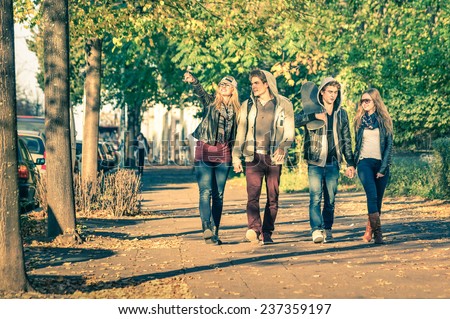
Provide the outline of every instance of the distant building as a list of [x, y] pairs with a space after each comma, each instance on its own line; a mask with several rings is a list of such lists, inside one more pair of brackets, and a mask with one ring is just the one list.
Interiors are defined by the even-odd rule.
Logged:
[[[190, 135], [195, 129], [201, 120], [195, 117], [200, 108], [192, 106], [182, 108], [174, 108], [169, 110], [161, 104], [157, 104], [151, 107], [143, 114], [141, 126], [141, 131], [147, 139], [151, 147], [150, 148], [149, 160], [151, 164], [158, 165], [174, 164], [179, 165], [191, 165], [193, 162], [193, 153], [195, 142]], [[110, 140], [119, 139], [116, 144], [119, 145], [124, 132], [120, 130], [121, 113], [121, 109], [115, 109], [110, 105], [104, 105], [100, 112], [99, 135], [99, 140]], [[81, 105], [75, 108], [75, 115], [76, 139], [81, 141], [83, 137], [84, 115], [83, 105]]]
[[150, 161], [155, 164], [164, 164], [191, 165], [193, 162], [193, 153], [195, 142], [190, 135], [195, 129], [201, 120], [195, 117], [199, 109], [193, 106], [168, 110], [162, 105], [157, 105], [148, 109], [143, 115], [141, 126], [141, 131], [151, 144]]

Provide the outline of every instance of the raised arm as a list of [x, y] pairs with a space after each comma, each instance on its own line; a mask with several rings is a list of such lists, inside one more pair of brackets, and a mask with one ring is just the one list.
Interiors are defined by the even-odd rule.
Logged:
[[205, 91], [203, 87], [198, 80], [198, 79], [193, 76], [190, 72], [186, 72], [184, 75], [184, 81], [193, 85], [193, 88], [194, 92], [199, 98], [203, 108], [204, 109], [210, 105], [214, 100], [214, 95], [212, 95]]

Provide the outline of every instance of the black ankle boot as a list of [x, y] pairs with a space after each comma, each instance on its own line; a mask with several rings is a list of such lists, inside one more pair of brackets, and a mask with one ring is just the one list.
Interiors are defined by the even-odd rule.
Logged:
[[222, 245], [222, 242], [219, 237], [219, 228], [218, 226], [214, 226], [213, 229], [213, 237], [212, 235], [211, 240], [214, 244], [218, 245]]

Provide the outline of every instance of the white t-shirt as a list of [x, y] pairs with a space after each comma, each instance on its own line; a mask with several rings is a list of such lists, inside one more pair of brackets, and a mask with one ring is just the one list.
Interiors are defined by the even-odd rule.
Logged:
[[381, 160], [382, 158], [381, 154], [380, 141], [380, 133], [379, 128], [372, 129], [374, 130], [368, 129], [364, 129], [363, 134], [361, 150], [359, 159], [368, 158], [376, 159]]

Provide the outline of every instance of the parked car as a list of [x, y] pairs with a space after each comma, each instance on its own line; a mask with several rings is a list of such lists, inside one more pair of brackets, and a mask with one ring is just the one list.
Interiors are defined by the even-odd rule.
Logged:
[[82, 142], [80, 141], [76, 141], [75, 156], [75, 167], [74, 172], [77, 173], [81, 173], [81, 169], [82, 151]]
[[[31, 154], [33, 161], [36, 162], [38, 158], [46, 158], [45, 143], [45, 135], [41, 132], [37, 131], [19, 130], [17, 135], [24, 141], [26, 145], [28, 150]], [[46, 164], [36, 166], [41, 174], [46, 172]]]
[[98, 167], [105, 172], [111, 170], [116, 167], [115, 162], [114, 156], [109, 153], [106, 146], [103, 145], [103, 142], [99, 142], [98, 145]]
[[118, 168], [120, 163], [120, 154], [118, 150], [116, 150], [114, 144], [111, 142], [100, 142], [101, 145], [107, 156], [108, 160], [113, 162], [113, 166], [116, 168]]
[[19, 203], [21, 212], [25, 212], [31, 209], [38, 207], [38, 203], [35, 198], [36, 190], [37, 189], [39, 172], [36, 165], [45, 165], [45, 158], [37, 158], [35, 162], [26, 146], [26, 142], [22, 138], [18, 138], [17, 156], [18, 166], [18, 175], [19, 197]]
[[[27, 131], [34, 131], [39, 132], [41, 136], [43, 136], [45, 142], [46, 137], [45, 134], [45, 117], [31, 116], [19, 115], [21, 116], [17, 116], [17, 130], [20, 131], [26, 130]], [[70, 126], [70, 133], [71, 150], [72, 154], [75, 154], [75, 138], [76, 134], [75, 129], [75, 125], [73, 121], [73, 115], [74, 114], [70, 113], [70, 119], [71, 117]], [[73, 159], [72, 165], [76, 166], [75, 159]]]
[[[113, 168], [115, 167], [115, 163], [114, 158], [112, 155], [107, 154], [107, 153], [105, 149], [107, 148], [102, 145], [102, 141], [98, 143], [97, 152], [97, 170], [98, 172], [102, 171], [105, 172], [109, 171]], [[83, 146], [82, 141], [76, 141], [76, 170], [78, 166], [78, 172], [81, 172], [82, 164], [82, 150]]]

